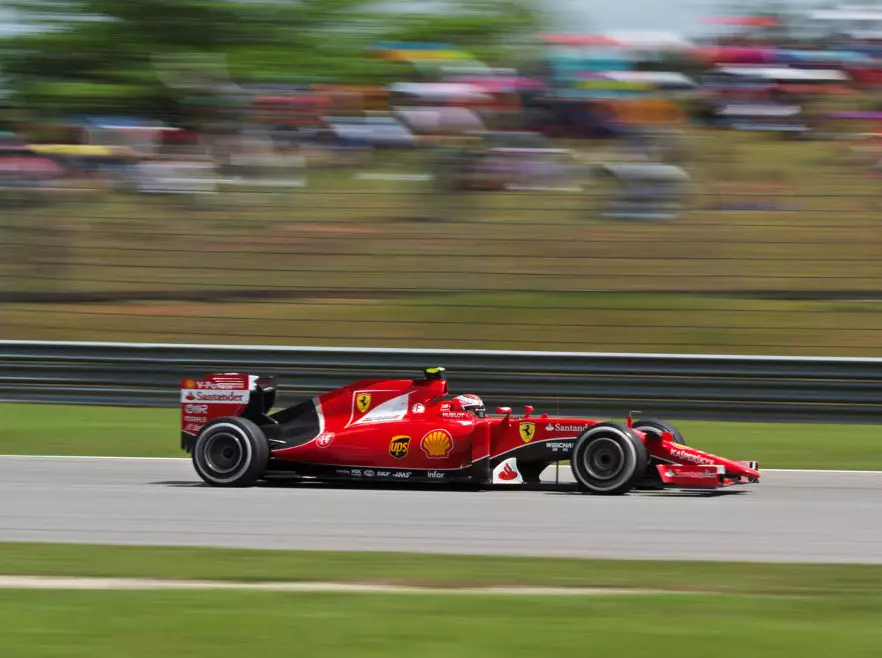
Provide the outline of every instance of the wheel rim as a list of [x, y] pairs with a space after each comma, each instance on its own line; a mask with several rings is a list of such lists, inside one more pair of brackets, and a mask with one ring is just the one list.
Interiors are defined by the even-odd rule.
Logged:
[[583, 464], [587, 472], [592, 478], [602, 481], [610, 480], [620, 475], [626, 460], [624, 452], [618, 442], [604, 437], [592, 441], [585, 451], [583, 459]]
[[228, 474], [239, 468], [245, 456], [240, 440], [233, 434], [223, 432], [211, 436], [206, 442], [203, 452], [206, 464], [211, 470], [218, 474]]

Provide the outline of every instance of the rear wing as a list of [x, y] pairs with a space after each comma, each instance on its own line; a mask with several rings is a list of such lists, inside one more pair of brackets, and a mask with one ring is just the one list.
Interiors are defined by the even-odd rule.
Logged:
[[221, 374], [211, 374], [201, 378], [183, 378], [180, 391], [182, 447], [188, 449], [205, 425], [216, 418], [233, 416], [242, 417], [261, 423], [276, 403], [278, 387], [275, 378], [239, 373], [225, 373]]

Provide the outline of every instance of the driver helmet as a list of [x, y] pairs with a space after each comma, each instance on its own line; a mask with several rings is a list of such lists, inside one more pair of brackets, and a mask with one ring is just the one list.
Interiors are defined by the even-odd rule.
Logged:
[[473, 394], [463, 394], [455, 398], [461, 405], [464, 411], [468, 412], [479, 418], [485, 418], [485, 407], [481, 398]]

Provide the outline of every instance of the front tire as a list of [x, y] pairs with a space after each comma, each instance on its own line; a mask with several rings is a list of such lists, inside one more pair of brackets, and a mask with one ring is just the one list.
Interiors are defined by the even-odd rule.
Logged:
[[[685, 440], [679, 430], [671, 424], [667, 422], [653, 418], [643, 418], [633, 422], [633, 429], [640, 431], [649, 436], [660, 438], [662, 433], [669, 432], [673, 437], [673, 441], [681, 445], [687, 445]], [[659, 474], [654, 465], [661, 462], [653, 458], [648, 465], [644, 478], [637, 484], [637, 488], [651, 490], [658, 490], [664, 488], [664, 485]]]
[[217, 419], [206, 425], [200, 433], [193, 450], [192, 459], [195, 470], [206, 483], [213, 486], [228, 487], [245, 487], [254, 485], [264, 474], [269, 460], [269, 444], [262, 430], [252, 421], [237, 417], [226, 417]]
[[686, 441], [678, 429], [671, 424], [663, 421], [652, 418], [638, 419], [633, 424], [633, 429], [640, 431], [647, 434], [653, 435], [660, 438], [662, 433], [668, 432], [673, 435], [673, 441], [681, 445], [687, 445]]
[[610, 422], [597, 424], [591, 427], [576, 440], [571, 459], [571, 466], [573, 474], [582, 488], [594, 494], [609, 495], [621, 495], [631, 490], [646, 471], [649, 459], [647, 451], [642, 441], [633, 431], [622, 425]]

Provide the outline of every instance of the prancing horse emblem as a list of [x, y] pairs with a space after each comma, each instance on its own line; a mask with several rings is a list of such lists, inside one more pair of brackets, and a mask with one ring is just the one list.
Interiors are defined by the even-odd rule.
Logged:
[[534, 437], [535, 433], [535, 423], [531, 422], [524, 422], [519, 424], [519, 432], [522, 439], [525, 443], [529, 443]]
[[364, 413], [370, 408], [371, 402], [371, 395], [366, 393], [362, 393], [357, 396], [356, 401], [357, 407], [360, 413]]

